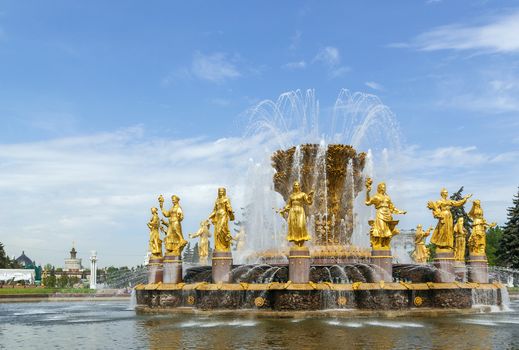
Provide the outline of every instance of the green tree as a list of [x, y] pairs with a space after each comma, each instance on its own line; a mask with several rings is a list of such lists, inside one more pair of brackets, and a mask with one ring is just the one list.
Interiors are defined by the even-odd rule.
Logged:
[[11, 259], [7, 256], [6, 252], [5, 251], [4, 246], [0, 241], [0, 268], [10, 268]]
[[517, 269], [519, 268], [519, 190], [517, 194], [514, 198], [512, 207], [508, 208], [507, 222], [503, 228], [502, 236], [496, 254], [498, 263], [501, 265], [512, 268]]
[[52, 275], [49, 275], [45, 278], [43, 278], [43, 283], [46, 288], [55, 288], [56, 286], [56, 276]]
[[436, 256], [436, 246], [434, 244], [430, 243], [425, 246], [429, 249], [429, 257], [427, 261], [430, 262], [432, 262]]
[[488, 229], [486, 237], [486, 254], [489, 265], [494, 266], [497, 264], [497, 258], [496, 253], [503, 234], [503, 229], [497, 225], [496, 227]]
[[191, 247], [191, 245], [189, 241], [188, 243], [184, 250], [183, 259], [186, 262], [192, 262], [193, 258], [193, 250]]
[[61, 288], [65, 288], [69, 286], [69, 279], [68, 275], [64, 274], [57, 279], [56, 284], [57, 282], [57, 287]]
[[0, 268], [10, 269], [14, 269], [21, 268], [20, 264], [17, 263], [16, 260], [12, 259], [9, 258], [5, 251], [4, 245], [0, 242]]
[[193, 249], [193, 253], [192, 260], [193, 263], [199, 263], [200, 258], [199, 257], [199, 251], [198, 253], [199, 247], [198, 243], [196, 243]]

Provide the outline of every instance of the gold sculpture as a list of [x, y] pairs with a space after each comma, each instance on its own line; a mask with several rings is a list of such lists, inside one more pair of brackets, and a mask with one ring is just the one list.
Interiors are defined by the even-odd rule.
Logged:
[[370, 230], [370, 241], [373, 250], [389, 250], [391, 238], [399, 233], [399, 231], [396, 227], [399, 221], [397, 220], [393, 220], [392, 214], [406, 214], [406, 212], [395, 208], [389, 196], [386, 192], [386, 186], [384, 182], [378, 184], [377, 189], [377, 193], [372, 197], [370, 197], [370, 193], [372, 185], [372, 178], [367, 178], [365, 183], [366, 189], [366, 199], [365, 204], [368, 206], [373, 205], [376, 209], [376, 220], [369, 220]]
[[276, 172], [273, 178], [275, 191], [281, 194], [285, 202], [289, 201], [294, 181], [298, 181], [303, 192], [314, 190], [313, 203], [305, 209], [306, 214], [309, 219], [309, 231], [314, 233], [312, 239], [314, 245], [324, 245], [339, 246], [351, 243], [355, 218], [353, 208], [355, 198], [363, 188], [363, 180], [362, 171], [366, 162], [366, 153], [357, 152], [352, 146], [340, 144], [321, 145], [317, 144], [303, 144], [296, 147], [276, 151], [272, 156], [272, 165]]
[[208, 220], [205, 220], [200, 223], [200, 227], [196, 233], [189, 234], [189, 238], [195, 238], [199, 237], [198, 250], [200, 264], [208, 264], [209, 246], [209, 238], [211, 235], [209, 228], [210, 224]]
[[448, 193], [445, 188], [441, 190], [441, 199], [434, 201], [428, 201], [428, 208], [432, 211], [434, 218], [438, 219], [438, 222], [431, 239], [431, 243], [435, 244], [439, 249], [439, 251], [444, 250], [442, 251], [452, 252], [454, 240], [453, 233], [453, 219], [451, 211], [451, 207], [456, 207], [463, 206], [472, 195], [472, 194], [466, 196], [459, 200], [454, 200], [448, 199]]
[[158, 199], [162, 214], [169, 219], [167, 223], [162, 220], [162, 224], [167, 228], [165, 240], [165, 251], [171, 255], [181, 256], [182, 251], [187, 243], [183, 236], [181, 222], [184, 218], [182, 210], [179, 204], [180, 198], [174, 194], [171, 198], [173, 204], [170, 210], [165, 210], [163, 207], [164, 199], [161, 194]]
[[295, 181], [293, 185], [293, 190], [284, 208], [283, 208], [278, 211], [281, 216], [287, 219], [288, 227], [288, 231], [287, 240], [295, 243], [296, 246], [303, 247], [305, 241], [307, 241], [311, 239], [306, 226], [306, 216], [304, 206], [307, 205], [311, 205], [313, 201], [313, 191], [311, 191], [307, 194], [301, 191], [299, 182]]
[[236, 243], [236, 251], [241, 251], [245, 249], [245, 247], [246, 237], [245, 230], [242, 226], [239, 231], [235, 237], [233, 237], [233, 239]]
[[454, 251], [454, 257], [456, 261], [461, 261], [461, 262], [465, 261], [466, 239], [467, 231], [464, 227], [464, 218], [460, 217], [457, 221], [454, 227], [454, 236], [455, 240]]
[[495, 227], [497, 224], [494, 222], [489, 224], [485, 219], [483, 215], [483, 211], [481, 207], [480, 200], [474, 200], [472, 207], [468, 215], [473, 220], [472, 225], [472, 232], [469, 239], [469, 251], [471, 255], [482, 256], [486, 256], [486, 232], [487, 228], [491, 227]]
[[149, 250], [151, 252], [152, 256], [157, 258], [162, 256], [162, 241], [160, 238], [159, 232], [160, 220], [158, 214], [158, 210], [155, 206], [151, 210], [152, 216], [150, 220], [147, 224], [148, 228], [150, 229]]
[[226, 195], [226, 188], [218, 188], [218, 196], [215, 202], [213, 211], [208, 218], [213, 223], [214, 229], [215, 251], [220, 252], [229, 252], [230, 250], [232, 238], [229, 228], [229, 221], [234, 221], [234, 213], [231, 206], [230, 199]]
[[429, 249], [427, 248], [425, 243], [426, 239], [429, 235], [433, 228], [431, 226], [427, 231], [423, 231], [422, 225], [418, 224], [416, 229], [415, 238], [415, 249], [412, 255], [415, 262], [422, 264], [426, 262], [430, 255]]

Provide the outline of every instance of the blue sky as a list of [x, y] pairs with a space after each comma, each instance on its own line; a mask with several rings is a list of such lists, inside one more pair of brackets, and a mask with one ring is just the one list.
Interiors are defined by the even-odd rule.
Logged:
[[393, 194], [414, 213], [401, 222], [405, 228], [435, 223], [423, 203], [436, 197], [442, 185], [454, 190], [463, 185], [486, 203], [488, 219], [505, 223], [505, 210], [517, 189], [519, 148], [519, 1], [370, 1], [355, 2], [329, 1], [184, 2], [157, 1], [150, 3], [131, 1], [0, 1], [0, 231], [0, 240], [6, 244], [9, 254], [18, 255], [23, 248], [35, 260], [60, 265], [73, 239], [85, 259], [89, 250], [98, 249], [101, 265], [141, 263], [146, 247], [145, 221], [158, 193], [185, 195], [186, 233], [195, 231], [198, 222], [210, 208], [216, 186], [223, 185], [241, 191], [235, 182], [248, 158], [243, 138], [247, 109], [265, 99], [276, 99], [283, 91], [315, 89], [324, 121], [341, 88], [375, 94], [392, 110], [399, 124], [407, 159], [394, 166], [402, 169], [398, 183], [406, 192]]

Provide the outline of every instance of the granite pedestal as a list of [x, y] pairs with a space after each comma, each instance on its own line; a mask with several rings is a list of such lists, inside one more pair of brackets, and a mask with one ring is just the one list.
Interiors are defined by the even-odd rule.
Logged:
[[151, 257], [147, 266], [148, 282], [150, 284], [154, 284], [159, 282], [163, 282], [163, 258], [161, 257]]
[[308, 283], [310, 278], [310, 261], [311, 259], [309, 249], [305, 246], [301, 247], [295, 246], [290, 248], [288, 259], [289, 261], [289, 280], [295, 283]]
[[469, 269], [468, 270], [468, 281], [478, 283], [489, 283], [488, 268], [488, 264], [487, 259], [485, 255], [480, 256], [478, 255], [469, 255], [468, 265]]
[[455, 259], [454, 264], [455, 279], [460, 282], [466, 282], [467, 278], [467, 269], [464, 261], [456, 261]]
[[435, 258], [433, 264], [436, 269], [434, 276], [434, 281], [439, 283], [454, 282], [456, 279], [454, 264], [454, 254], [452, 250], [447, 250], [437, 249]]
[[386, 249], [382, 250], [373, 249], [371, 252], [371, 264], [377, 266], [376, 273], [377, 281], [391, 282], [393, 281], [392, 272], [392, 257], [390, 249]]
[[180, 256], [174, 255], [165, 255], [163, 263], [163, 283], [182, 283], [182, 261]]
[[212, 283], [231, 283], [231, 273], [233, 261], [231, 251], [214, 251], [212, 259]]

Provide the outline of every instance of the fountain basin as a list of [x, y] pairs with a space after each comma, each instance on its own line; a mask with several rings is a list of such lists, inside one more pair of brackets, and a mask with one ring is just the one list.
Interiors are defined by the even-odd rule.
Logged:
[[450, 283], [383, 283], [361, 283], [345, 284], [317, 283], [295, 284], [290, 282], [284, 283], [254, 284], [240, 283], [221, 283], [217, 284], [203, 282], [192, 284], [166, 284], [160, 283], [135, 286], [138, 306], [156, 310], [165, 309], [191, 308], [201, 310], [238, 310], [305, 311], [335, 309], [400, 310], [421, 308], [454, 309], [469, 309], [476, 305], [503, 305], [502, 285], [498, 283], [483, 284], [454, 282]]

